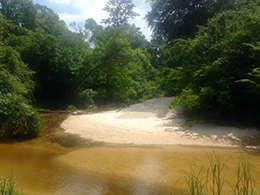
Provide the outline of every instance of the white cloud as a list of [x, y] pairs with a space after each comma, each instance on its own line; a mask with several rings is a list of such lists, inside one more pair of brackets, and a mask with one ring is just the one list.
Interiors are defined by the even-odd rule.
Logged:
[[72, 22], [80, 22], [82, 19], [82, 15], [78, 14], [69, 14], [64, 12], [60, 14], [59, 15], [60, 19], [64, 20], [67, 24], [71, 23]]
[[[108, 13], [104, 11], [103, 10], [108, 0], [47, 0], [49, 1], [51, 5], [55, 6], [64, 5], [70, 6], [73, 8], [77, 8], [77, 13], [70, 13], [64, 12], [58, 13], [61, 19], [65, 21], [68, 24], [72, 23], [70, 22], [84, 23], [86, 19], [91, 18], [93, 18], [96, 22], [100, 24], [102, 18], [103, 19], [104, 19], [108, 17]], [[136, 6], [133, 10], [141, 15], [135, 18], [135, 19], [130, 21], [130, 23], [134, 23], [136, 26], [141, 28], [141, 30], [146, 37], [146, 38], [150, 40], [150, 36], [151, 34], [150, 29], [147, 29], [146, 24], [144, 18], [147, 12], [148, 10], [149, 12], [150, 7], [149, 3], [145, 3], [145, 0], [133, 0], [133, 4], [134, 2]], [[55, 10], [52, 6], [51, 8], [55, 11]]]
[[[62, 13], [57, 13], [61, 16], [59, 17], [64, 20], [68, 23], [75, 21], [76, 22], [83, 22], [87, 19], [89, 18], [93, 18], [96, 22], [100, 23], [101, 19], [106, 18], [107, 18], [108, 14], [102, 9], [105, 7], [106, 3], [107, 0], [98, 0], [92, 1], [94, 0], [89, 1], [83, 0], [70, 0], [70, 1], [71, 5], [77, 8], [79, 8], [80, 11], [78, 13], [72, 14], [68, 14], [64, 12]], [[63, 1], [61, 0], [51, 0], [54, 1]]]
[[142, 16], [142, 12], [139, 8], [135, 7], [133, 9], [134, 13], [135, 12], [139, 14], [141, 15], [139, 16]]
[[47, 0], [51, 3], [62, 4], [69, 4], [73, 1], [71, 0]]

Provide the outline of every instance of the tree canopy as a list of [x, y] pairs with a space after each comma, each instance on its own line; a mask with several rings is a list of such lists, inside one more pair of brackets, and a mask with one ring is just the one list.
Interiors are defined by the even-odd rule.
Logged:
[[178, 105], [182, 104], [184, 109], [189, 110], [194, 113], [201, 114], [208, 116], [235, 118], [241, 116], [256, 122], [259, 120], [259, 116], [260, 94], [258, 88], [258, 81], [260, 62], [258, 45], [260, 40], [259, 11], [259, 2], [252, 2], [248, 5], [238, 10], [231, 10], [220, 13], [209, 20], [206, 27], [202, 27], [194, 39], [179, 39], [175, 41], [173, 48], [175, 63], [176, 67], [171, 69], [170, 74], [173, 80], [174, 86], [179, 93], [178, 97], [172, 102], [172, 106]]
[[[36, 73], [31, 76], [35, 83], [34, 97], [39, 104], [40, 101], [43, 106], [51, 108], [56, 108], [56, 102], [59, 102], [57, 108], [64, 104], [65, 107], [69, 102], [79, 106], [83, 102], [79, 98], [86, 99], [82, 94], [90, 94], [86, 92], [92, 91], [97, 101], [100, 102], [110, 101], [129, 102], [136, 101], [144, 96], [148, 97], [156, 93], [155, 90], [148, 92], [150, 89], [144, 85], [149, 85], [157, 79], [151, 77], [155, 72], [149, 61], [149, 55], [146, 51], [148, 43], [138, 28], [133, 25], [128, 25], [129, 19], [139, 15], [132, 10], [135, 6], [131, 0], [116, 0], [108, 1], [104, 10], [109, 11], [109, 18], [101, 20], [109, 26], [104, 27], [97, 24], [97, 22], [90, 18], [85, 21], [84, 29], [77, 29], [73, 32], [68, 29], [65, 24], [54, 11], [47, 7], [38, 4], [34, 5], [31, 0], [22, 0], [4, 1], [1, 1], [1, 7], [5, 20], [10, 20], [11, 27], [6, 29], [6, 43], [17, 51], [20, 55], [23, 62], [28, 64], [29, 69]], [[134, 67], [141, 70], [135, 72]], [[145, 67], [147, 72], [142, 72]], [[131, 63], [131, 59], [137, 63]], [[22, 17], [27, 15], [30, 18]], [[30, 10], [30, 14], [26, 13]]]
[[132, 2], [132, 0], [109, 0], [103, 10], [108, 12], [109, 13], [109, 17], [106, 19], [102, 19], [102, 21], [105, 25], [106, 24], [112, 25], [116, 27], [120, 27], [128, 25], [128, 20], [133, 18], [140, 15], [132, 10], [135, 6]]
[[27, 135], [34, 136], [38, 134], [40, 130], [40, 121], [37, 115], [36, 111], [33, 107], [29, 105], [32, 94], [34, 88], [34, 84], [31, 79], [33, 72], [28, 69], [27, 65], [23, 63], [21, 59], [20, 54], [15, 51], [3, 41], [3, 38], [6, 34], [6, 28], [10, 28], [10, 24], [6, 21], [4, 19], [0, 12], [0, 22], [1, 26], [0, 33], [0, 137], [13, 136], [23, 136]]
[[218, 12], [230, 9], [236, 9], [239, 3], [234, 0], [171, 0], [148, 0], [153, 8], [147, 13], [146, 18], [149, 27], [153, 30], [153, 34], [154, 38], [161, 39], [168, 41], [178, 38], [193, 38], [198, 30], [198, 26], [206, 26], [208, 19]]
[[63, 109], [72, 104], [78, 107], [85, 108], [93, 104], [101, 104], [111, 103], [128, 104], [161, 96], [176, 96], [169, 107], [181, 105], [184, 111], [192, 116], [202, 115], [209, 118], [245, 118], [253, 124], [260, 119], [260, 91], [260, 61], [259, 57], [260, 45], [259, 9], [260, 1], [246, 0], [149, 0], [152, 7], [151, 11], [147, 13], [146, 18], [148, 24], [153, 30], [153, 37], [152, 41], [147, 41], [138, 27], [129, 24], [129, 20], [138, 15], [134, 10], [135, 5], [129, 0], [109, 0], [104, 9], [110, 16], [102, 21], [106, 26], [99, 25], [93, 18], [86, 19], [84, 26], [76, 28], [77, 23], [73, 23], [74, 31], [69, 30], [66, 25], [53, 10], [45, 6], [35, 4], [30, 0], [0, 0], [0, 136], [35, 135], [40, 132], [40, 121], [37, 115], [37, 111], [31, 106], [32, 102], [38, 108]]
[[85, 30], [90, 36], [90, 41], [94, 46], [92, 53], [92, 68], [83, 81], [79, 86], [82, 86], [87, 79], [94, 79], [94, 85], [98, 92], [99, 99], [106, 99], [106, 102], [132, 102], [136, 100], [150, 97], [156, 94], [156, 87], [152, 90], [145, 86], [151, 86], [151, 83], [155, 81], [155, 77], [151, 77], [151, 75], [155, 75], [155, 72], [149, 61], [148, 54], [146, 51], [147, 42], [137, 27], [128, 24], [128, 20], [138, 14], [133, 12], [134, 4], [128, 0], [111, 0], [113, 1], [108, 1], [104, 10], [109, 11], [109, 18], [101, 20], [105, 23], [111, 25], [104, 28], [100, 26], [92, 19], [86, 20], [85, 26]]

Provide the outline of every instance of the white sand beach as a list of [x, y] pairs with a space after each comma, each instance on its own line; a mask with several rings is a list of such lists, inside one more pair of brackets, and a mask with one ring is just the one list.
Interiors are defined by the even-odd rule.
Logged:
[[248, 129], [241, 129], [233, 127], [212, 125], [201, 122], [196, 123], [195, 122], [191, 128], [181, 127], [181, 124], [183, 124], [184, 120], [180, 113], [180, 109], [177, 108], [172, 110], [168, 109], [168, 104], [174, 98], [170, 97], [163, 98], [153, 99], [144, 102], [132, 105], [127, 108], [88, 114], [82, 115], [71, 115], [60, 125], [67, 133], [76, 134], [83, 138], [109, 143], [120, 144], [147, 145], [193, 145], [202, 146], [225, 147], [235, 147], [260, 148], [260, 131], [252, 128]]

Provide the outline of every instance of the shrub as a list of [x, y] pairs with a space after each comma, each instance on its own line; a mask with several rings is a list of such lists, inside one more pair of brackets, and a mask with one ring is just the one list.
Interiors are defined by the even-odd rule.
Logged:
[[41, 124], [40, 120], [37, 114], [37, 112], [33, 107], [29, 105], [27, 100], [21, 95], [14, 94], [10, 93], [6, 94], [1, 94], [0, 92], [0, 137], [21, 136], [35, 136], [40, 132]]
[[77, 108], [73, 105], [69, 105], [66, 109], [66, 111], [70, 111], [73, 112], [77, 110]]
[[31, 97], [32, 91], [34, 87], [34, 84], [31, 79], [33, 72], [28, 69], [27, 65], [22, 62], [19, 54], [10, 47], [3, 45], [0, 39], [0, 137], [25, 136], [29, 137], [36, 136], [39, 132], [41, 127], [41, 123], [36, 111], [29, 103], [29, 97]]
[[206, 27], [201, 27], [194, 39], [181, 39], [175, 40], [172, 51], [172, 55], [174, 58], [174, 67], [169, 72], [169, 76], [172, 82], [173, 87], [178, 93], [177, 97], [170, 106], [180, 105], [187, 110], [191, 110], [208, 118], [212, 117], [232, 121], [246, 120], [250, 122], [258, 124], [260, 113], [259, 71], [260, 65], [260, 48], [259, 50], [260, 34], [259, 1], [250, 1], [250, 4], [239, 9], [226, 11], [219, 13], [209, 20]]
[[95, 103], [94, 99], [96, 98], [97, 94], [97, 92], [91, 89], [86, 89], [86, 90], [79, 92], [77, 96], [77, 104], [79, 104], [79, 106], [86, 107], [87, 107], [94, 104]]

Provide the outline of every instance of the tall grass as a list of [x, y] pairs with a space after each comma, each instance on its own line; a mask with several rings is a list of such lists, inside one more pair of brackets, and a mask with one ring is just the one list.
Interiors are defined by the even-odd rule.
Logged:
[[12, 175], [9, 179], [0, 178], [0, 195], [18, 195], [22, 194], [20, 190], [17, 187], [17, 183], [14, 179]]
[[208, 154], [208, 156], [210, 163], [210, 167], [208, 170], [208, 172], [207, 177], [211, 177], [210, 178], [212, 182], [212, 186], [211, 184], [210, 188], [213, 195], [218, 194], [216, 195], [221, 195], [222, 190], [225, 182], [224, 176], [222, 176], [223, 174], [223, 170], [226, 164], [227, 160], [223, 163], [220, 161], [220, 157], [213, 151], [213, 152]]
[[237, 179], [235, 185], [231, 186], [232, 190], [232, 193], [236, 195], [259, 195], [260, 193], [260, 188], [252, 174], [251, 175], [251, 170], [253, 166], [253, 161], [247, 157], [245, 158], [241, 158], [240, 161], [237, 166]]
[[206, 170], [206, 174], [202, 174], [204, 166], [199, 169], [197, 174], [195, 170], [191, 164], [191, 172], [186, 176], [182, 176], [185, 180], [186, 185], [182, 194], [197, 195], [205, 195], [209, 194], [216, 195], [220, 195], [227, 194], [227, 192], [223, 192], [223, 187], [226, 182], [230, 188], [230, 195], [260, 195], [260, 186], [256, 183], [258, 183], [255, 178], [252, 174], [252, 169], [254, 161], [253, 161], [248, 157], [241, 157], [238, 163], [235, 162], [236, 166], [236, 180], [234, 184], [231, 183], [224, 178], [227, 173], [228, 169], [226, 166], [226, 164], [229, 159], [222, 163], [218, 155], [214, 152], [208, 154], [209, 164], [209, 168]]
[[206, 180], [209, 178], [205, 177], [199, 178], [202, 176], [200, 176], [203, 169], [203, 166], [198, 173], [197, 175], [192, 165], [191, 167], [192, 169], [192, 173], [187, 177], [185, 177], [185, 180], [187, 185], [188, 191], [190, 195], [196, 195], [198, 194], [203, 195], [207, 190], [207, 185], [208, 181]]

